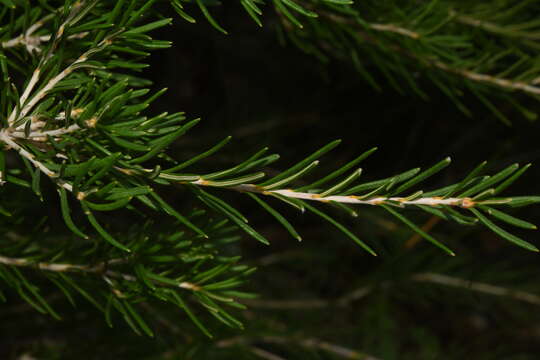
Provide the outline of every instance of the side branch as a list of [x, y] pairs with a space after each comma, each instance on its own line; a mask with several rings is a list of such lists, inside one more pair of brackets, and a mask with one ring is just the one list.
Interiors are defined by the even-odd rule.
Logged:
[[[390, 45], [388, 48], [422, 63], [427, 66], [441, 70], [445, 72], [459, 76], [475, 82], [485, 83], [509, 90], [516, 90], [535, 95], [540, 95], [540, 88], [534, 85], [539, 81], [526, 82], [505, 78], [455, 67], [440, 61], [427, 58], [423, 58], [416, 55], [397, 45]], [[378, 40], [366, 32], [362, 30], [362, 25], [352, 18], [348, 18], [335, 14], [327, 12], [318, 12], [321, 16], [329, 20], [337, 23], [344, 24], [357, 28], [357, 33], [362, 39], [371, 44], [379, 44]], [[384, 24], [366, 23], [364, 28], [380, 32], [390, 32], [402, 35], [412, 39], [420, 39], [422, 34], [403, 27], [392, 24]], [[462, 22], [466, 21], [470, 25], [481, 25], [477, 22], [473, 22], [471, 18], [459, 16], [458, 21]], [[488, 29], [494, 32], [492, 28]]]
[[0, 133], [0, 141], [5, 143], [8, 146], [19, 153], [22, 157], [27, 159], [33, 165], [50, 178], [58, 183], [58, 185], [70, 192], [74, 191], [73, 190], [73, 186], [70, 184], [62, 181], [58, 181], [58, 175], [45, 166], [42, 162], [36, 160], [35, 156], [26, 150], [16, 142], [12, 140], [11, 136], [3, 129]]
[[[462, 198], [422, 197], [416, 199], [412, 199], [405, 197], [375, 197], [366, 199], [360, 196], [351, 195], [345, 196], [341, 196], [337, 195], [324, 197], [316, 193], [312, 193], [300, 192], [289, 189], [267, 190], [263, 187], [252, 184], [242, 184], [226, 188], [241, 192], [245, 192], [256, 193], [264, 195], [269, 195], [276, 194], [290, 198], [322, 202], [333, 202], [363, 205], [380, 205], [388, 203], [397, 204], [401, 206], [421, 205], [434, 206], [444, 205], [449, 206], [455, 206], [465, 208], [470, 208], [476, 205], [475, 201], [471, 198], [467, 197]], [[191, 182], [192, 185], [212, 186], [210, 182], [201, 179], [196, 181]]]
[[[55, 272], [80, 272], [97, 274], [106, 277], [118, 278], [127, 281], [134, 282], [138, 280], [135, 276], [114, 271], [107, 268], [110, 265], [126, 262], [124, 259], [115, 259], [97, 264], [93, 266], [72, 264], [58, 263], [34, 262], [24, 259], [7, 257], [0, 255], [0, 264], [11, 266], [36, 268], [41, 270]], [[185, 289], [195, 291], [201, 290], [201, 287], [193, 283], [183, 281], [185, 282], [180, 282], [175, 286]]]

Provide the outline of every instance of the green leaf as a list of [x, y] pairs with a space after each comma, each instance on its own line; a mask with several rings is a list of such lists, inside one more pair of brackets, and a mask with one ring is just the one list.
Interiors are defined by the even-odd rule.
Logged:
[[349, 195], [361, 192], [367, 190], [376, 189], [382, 186], [384, 187], [391, 182], [398, 183], [406, 180], [416, 175], [420, 170], [420, 168], [415, 168], [410, 170], [409, 170], [395, 176], [362, 184], [356, 186], [347, 190], [343, 195]]
[[281, 0], [274, 0], [275, 7], [279, 10], [278, 11], [282, 13], [290, 22], [302, 30], [303, 26], [294, 15], [292, 15], [284, 5]]
[[504, 190], [519, 178], [531, 165], [532, 164], [526, 164], [526, 165], [511, 176], [495, 188], [494, 196], [498, 194]]
[[262, 23], [260, 19], [261, 14], [262, 16], [262, 11], [250, 0], [241, 0], [241, 4], [249, 15], [256, 23], [259, 27], [262, 27]]
[[346, 187], [351, 183], [360, 177], [361, 173], [362, 173], [362, 169], [357, 169], [359, 170], [354, 171], [351, 175], [342, 181], [338, 183], [329, 189], [321, 193], [320, 192], [321, 197], [331, 196], [345, 187]]
[[259, 185], [264, 187], [265, 186], [276, 183], [276, 182], [286, 178], [297, 173], [308, 165], [316, 160], [321, 156], [328, 152], [340, 144], [341, 140], [335, 140], [326, 145], [301, 161], [296, 164], [287, 170]]
[[33, 191], [37, 196], [41, 198], [41, 192], [40, 185], [41, 173], [40, 169], [36, 168], [32, 174], [32, 189]]
[[124, 32], [122, 36], [128, 36], [134, 34], [139, 34], [147, 32], [169, 24], [172, 22], [172, 18], [165, 18], [167, 19], [158, 20], [129, 30]]
[[378, 149], [375, 147], [363, 153], [359, 156], [342, 167], [319, 180], [309, 185], [298, 188], [296, 191], [301, 191], [301, 192], [312, 189], [317, 188], [339, 176], [346, 172], [353, 167], [368, 157]]
[[171, 173], [180, 170], [189, 166], [213, 154], [219, 150], [224, 146], [233, 138], [229, 136], [208, 150], [202, 153], [197, 155], [186, 161], [164, 171], [167, 173]]
[[209, 206], [230, 218], [233, 222], [237, 224], [241, 229], [254, 238], [265, 245], [269, 245], [269, 241], [250, 226], [246, 223], [247, 219], [244, 217], [236, 210], [224, 202], [220, 199], [209, 194], [198, 188], [193, 188], [199, 199], [200, 199]]
[[177, 130], [160, 138], [159, 140], [152, 144], [152, 149], [144, 155], [136, 158], [129, 161], [130, 164], [138, 164], [142, 163], [151, 159], [160, 153], [164, 148], [168, 146], [174, 141], [181, 136], [200, 121], [200, 119], [195, 119], [184, 125], [184, 126]]
[[72, 306], [75, 307], [76, 305], [75, 301], [72, 296], [70, 292], [66, 287], [60, 280], [56, 278], [56, 274], [53, 274], [49, 273], [48, 275], [47, 273], [47, 278], [57, 286], [62, 292], [66, 297]]
[[304, 202], [301, 200], [293, 198], [287, 197], [278, 193], [273, 192], [269, 192], [267, 195], [277, 198], [277, 199], [286, 203], [294, 207], [299, 210], [303, 213], [305, 211]]
[[64, 221], [69, 229], [75, 234], [81, 238], [88, 239], [89, 237], [80, 230], [75, 224], [72, 219], [70, 215], [71, 211], [69, 207], [66, 190], [62, 187], [58, 187], [58, 191], [60, 199], [61, 211]]
[[514, 235], [509, 233], [496, 225], [484, 216], [483, 216], [479, 210], [472, 208], [467, 209], [474, 213], [477, 218], [487, 227], [500, 236], [505, 239], [519, 246], [529, 250], [537, 252], [539, 251], [537, 247], [525, 241]]
[[14, 8], [16, 7], [16, 5], [13, 0], [2, 0], [2, 4], [9, 7]]
[[500, 220], [512, 225], [526, 229], [533, 230], [538, 229], [535, 225], [523, 220], [517, 218], [503, 212], [487, 206], [480, 205], [479, 208], [486, 212], [490, 215]]
[[[45, 313], [49, 314], [58, 320], [61, 320], [61, 316], [52, 308], [39, 292], [39, 288], [28, 281], [17, 268], [12, 268], [13, 273], [20, 279], [20, 283], [32, 294], [39, 304], [38, 307], [42, 309], [44, 314]], [[25, 293], [22, 290], [21, 293]], [[25, 298], [28, 300], [30, 298]]]
[[[531, 205], [533, 204], [540, 203], [540, 196], [515, 196], [517, 197], [513, 197], [505, 199], [500, 199], [502, 200], [506, 200], [503, 204], [513, 207], [519, 207]], [[485, 201], [482, 203], [486, 203]]]
[[448, 157], [436, 164], [430, 168], [422, 172], [416, 176], [405, 183], [401, 185], [390, 194], [392, 195], [399, 194], [413, 186], [430, 177], [437, 173], [449, 165], [452, 160]]
[[111, 297], [110, 299], [111, 299], [113, 305], [117, 310], [117, 311], [121, 313], [124, 320], [137, 335], [141, 335], [139, 329], [136, 325], [129, 313], [126, 310], [123, 304], [125, 302], [120, 300], [115, 297]]
[[202, 0], [195, 0], [201, 10], [201, 11], [211, 25], [216, 29], [226, 35], [228, 34], [226, 30], [221, 27], [215, 20], [209, 12], [204, 3]]
[[85, 199], [85, 203], [89, 206], [88, 207], [94, 210], [101, 211], [111, 211], [123, 208], [128, 205], [132, 198], [131, 197], [127, 197], [122, 199], [121, 199], [108, 203], [100, 204], [91, 202]]
[[89, 220], [90, 223], [103, 238], [112, 245], [117, 248], [127, 252], [131, 252], [131, 250], [116, 240], [102, 227], [94, 216], [89, 207], [84, 200], [81, 203], [84, 211]]
[[206, 180], [204, 184], [208, 186], [219, 187], [230, 187], [242, 184], [249, 184], [249, 183], [262, 178], [266, 175], [262, 171], [257, 173], [251, 174], [244, 176], [227, 180], [219, 181], [210, 181]]
[[312, 206], [306, 203], [304, 203], [305, 208], [319, 216], [329, 222], [350, 238], [373, 256], [378, 256], [371, 248], [345, 227], [323, 212]]
[[228, 211], [232, 214], [240, 219], [247, 224], [249, 222], [248, 219], [237, 210], [233, 207], [222, 200], [218, 197], [213, 195], [208, 192], [204, 191], [203, 189], [199, 189], [198, 193], [211, 200], [212, 201], [217, 203]]
[[163, 209], [168, 214], [174, 217], [183, 224], [194, 231], [198, 234], [208, 239], [208, 236], [203, 231], [192, 223], [186, 218], [179, 213], [166, 202], [158, 195], [153, 191], [149, 193], [158, 203]]
[[142, 318], [127, 300], [122, 300], [122, 302], [124, 306], [127, 310], [129, 314], [133, 317], [141, 329], [150, 337], [154, 337], [154, 333], [153, 332]]
[[184, 11], [180, 1], [178, 0], [172, 0], [172, 5], [176, 12], [183, 18], [187, 21], [191, 23], [196, 23], [196, 20]]
[[79, 286], [78, 284], [65, 274], [64, 274], [60, 272], [56, 274], [61, 277], [63, 280], [77, 291], [86, 299], [91, 303], [98, 309], [101, 311], [105, 311], [102, 305], [84, 289]]
[[469, 182], [481, 172], [487, 163], [487, 161], [485, 161], [481, 163], [466, 176], [462, 181], [458, 183], [456, 187], [452, 188], [452, 190], [447, 193], [444, 197], [451, 197], [455, 194], [462, 190]]
[[305, 16], [310, 17], [314, 17], [314, 18], [318, 17], [318, 14], [309, 10], [308, 10], [291, 0], [278, 0], [281, 1], [287, 6]]
[[252, 168], [252, 164], [256, 162], [256, 160], [260, 158], [269, 148], [265, 147], [244, 161], [237, 165], [233, 167], [228, 169], [215, 172], [201, 176], [202, 179], [207, 180], [212, 180], [239, 173], [244, 171], [249, 168]]
[[[130, 198], [151, 193], [154, 190], [149, 186], [136, 186], [138, 187], [126, 188], [119, 188], [111, 189], [108, 193], [110, 194], [106, 198], [106, 200], [122, 200], [126, 198]], [[115, 185], [115, 183], [112, 184]]]
[[[310, 164], [296, 173], [289, 176], [280, 180], [263, 186], [264, 190], [271, 190], [277, 188], [279, 188], [285, 186], [291, 182], [295, 180], [300, 178], [317, 166], [320, 163], [317, 159]], [[265, 184], [267, 183], [266, 181]]]
[[396, 211], [391, 207], [387, 205], [380, 205], [391, 214], [409, 227], [419, 235], [432, 243], [446, 252], [452, 256], [456, 254], [447, 247], [438, 241], [430, 235], [421, 229], [416, 225], [412, 222]]
[[263, 200], [256, 195], [251, 193], [246, 194], [253, 199], [283, 225], [286, 230], [296, 239], [300, 242], [302, 240], [301, 236], [297, 233], [293, 226], [278, 212], [275, 210]]
[[172, 296], [173, 300], [173, 302], [180, 306], [186, 313], [188, 316], [193, 322], [204, 334], [210, 338], [214, 337], [211, 334], [203, 324], [198, 319], [187, 305], [176, 291], [169, 291], [168, 293]]
[[481, 191], [488, 188], [502, 180], [511, 174], [518, 169], [519, 165], [517, 164], [512, 164], [506, 168], [495, 175], [488, 178], [459, 195], [459, 197], [467, 197], [476, 194]]
[[83, 186], [83, 188], [87, 188], [88, 187], [103, 177], [112, 169], [116, 162], [122, 155], [121, 153], [114, 153], [116, 154], [112, 154], [106, 158], [99, 161], [99, 165], [101, 165], [101, 169], [94, 174], [91, 178], [87, 180]]

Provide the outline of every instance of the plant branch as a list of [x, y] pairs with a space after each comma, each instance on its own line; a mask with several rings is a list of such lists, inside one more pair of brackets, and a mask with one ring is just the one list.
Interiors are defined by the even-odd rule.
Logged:
[[[508, 298], [538, 306], [540, 306], [540, 296], [532, 293], [508, 288], [487, 283], [468, 280], [457, 277], [441, 274], [428, 272], [414, 274], [409, 278], [411, 281], [435, 284], [459, 288], [479, 293]], [[245, 299], [241, 301], [251, 307], [272, 309], [291, 310], [307, 310], [323, 308], [332, 306], [345, 307], [356, 301], [361, 299], [371, 293], [375, 288], [371, 286], [366, 286], [357, 289], [339, 298], [327, 300], [320, 299], [280, 300], [250, 299]], [[389, 286], [392, 282], [384, 281], [381, 286]]]
[[[225, 188], [241, 192], [247, 192], [268, 195], [276, 194], [290, 198], [328, 203], [332, 202], [361, 205], [381, 205], [389, 203], [396, 204], [403, 207], [416, 205], [439, 206], [443, 205], [448, 206], [455, 206], [465, 208], [469, 208], [474, 207], [477, 203], [472, 199], [468, 197], [460, 198], [450, 197], [452, 198], [434, 197], [422, 197], [415, 199], [410, 199], [406, 197], [374, 197], [366, 199], [354, 195], [342, 196], [336, 195], [324, 197], [316, 193], [309, 193], [296, 191], [289, 189], [267, 190], [263, 187], [252, 184], [242, 184]], [[213, 186], [211, 182], [201, 179], [189, 183], [196, 185], [205, 186]]]
[[539, 306], [540, 304], [540, 296], [538, 295], [522, 291], [510, 289], [482, 282], [478, 282], [459, 278], [441, 274], [427, 272], [413, 275], [411, 279], [418, 282], [425, 282], [466, 289], [472, 291], [496, 296], [505, 297]]
[[0, 130], [0, 141], [4, 142], [7, 145], [29, 161], [38, 169], [54, 181], [60, 186], [70, 192], [74, 191], [73, 190], [73, 186], [70, 184], [59, 179], [57, 174], [48, 168], [41, 162], [36, 159], [35, 156], [26, 150], [15, 141], [12, 138], [6, 130]]
[[[19, 104], [23, 106], [19, 113], [15, 107], [8, 118], [8, 125], [12, 126], [20, 119], [25, 117], [40, 100], [49, 92], [62, 80], [66, 77], [81, 64], [88, 60], [90, 56], [102, 50], [112, 43], [111, 37], [105, 37], [96, 47], [89, 49], [57, 75], [49, 80], [49, 82], [42, 88], [27, 102], [34, 88], [39, 81], [42, 67], [47, 57], [45, 54], [42, 59], [36, 69], [35, 69], [31, 78], [19, 100]], [[66, 27], [78, 11], [82, 9], [84, 5], [85, 1], [79, 1], [70, 15], [59, 27], [55, 35], [55, 39], [60, 39], [64, 33]], [[33, 28], [31, 26], [29, 30]]]
[[[105, 276], [122, 279], [126, 281], [134, 282], [138, 280], [135, 276], [107, 269], [109, 265], [121, 263], [125, 262], [125, 259], [114, 259], [91, 266], [87, 265], [83, 265], [59, 263], [35, 262], [25, 259], [7, 257], [0, 255], [0, 263], [5, 265], [21, 267], [33, 267], [41, 270], [55, 272], [79, 272], [99, 274]], [[177, 287], [194, 291], [200, 291], [201, 287], [193, 283], [184, 281], [177, 284]]]
[[2, 42], [1, 45], [2, 48], [9, 48], [19, 46], [24, 46], [29, 53], [33, 53], [35, 51], [39, 53], [41, 50], [40, 46], [41, 42], [49, 41], [52, 35], [34, 36], [33, 37], [33, 33], [43, 26], [47, 22], [53, 19], [56, 13], [51, 13], [35, 23], [28, 28], [25, 33], [18, 36], [7, 41]]
[[[535, 95], [540, 95], [540, 87], [534, 86], [534, 81], [530, 83], [521, 81], [518, 81], [477, 72], [465, 69], [455, 68], [450, 65], [440, 61], [418, 56], [397, 45], [387, 47], [418, 61], [426, 65], [467, 79], [476, 82], [485, 83], [511, 90], [516, 90]], [[378, 45], [379, 41], [366, 32], [361, 29], [362, 27], [358, 22], [351, 18], [347, 18], [330, 12], [320, 11], [319, 14], [331, 21], [356, 27], [358, 35], [369, 43]], [[403, 35], [413, 39], [417, 39], [421, 38], [421, 34], [408, 29], [391, 24], [371, 24], [367, 23], [364, 27], [381, 32], [391, 32]], [[465, 16], [462, 20], [470, 23], [480, 24]]]
[[248, 337], [241, 336], [219, 341], [216, 345], [221, 348], [254, 343], [265, 343], [282, 345], [287, 344], [296, 344], [309, 349], [323, 350], [346, 359], [373, 360], [380, 360], [380, 359], [371, 355], [348, 348], [341, 345], [337, 345], [326, 341], [315, 338], [306, 338], [274, 336]]

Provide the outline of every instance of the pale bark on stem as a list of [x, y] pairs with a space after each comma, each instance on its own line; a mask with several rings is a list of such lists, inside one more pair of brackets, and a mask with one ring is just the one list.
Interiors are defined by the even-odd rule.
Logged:
[[[135, 276], [107, 269], [107, 266], [125, 262], [125, 259], [113, 259], [109, 261], [100, 263], [92, 266], [88, 265], [83, 265], [59, 263], [33, 262], [29, 260], [20, 258], [13, 258], [0, 255], [0, 264], [11, 266], [36, 268], [44, 271], [59, 272], [79, 272], [100, 274], [109, 277], [122, 279], [126, 281], [134, 282], [139, 280]], [[193, 283], [184, 281], [177, 284], [177, 287], [188, 290], [195, 291], [201, 290], [201, 287]]]
[[[23, 34], [11, 39], [0, 43], [0, 48], [10, 48], [18, 46], [25, 46], [26, 50], [31, 54], [34, 52], [41, 52], [40, 44], [51, 40], [52, 36], [51, 34], [38, 36], [40, 35], [33, 36], [33, 33], [42, 27], [46, 23], [58, 16], [58, 12], [64, 9], [61, 7], [52, 13], [47, 15], [40, 20], [30, 26]], [[57, 37], [62, 34], [68, 21], [72, 20], [69, 17], [60, 27], [57, 33]], [[69, 36], [68, 39], [82, 38], [88, 34], [88, 32], [82, 32], [84, 33], [74, 34]], [[82, 8], [83, 2], [79, 1], [73, 5], [74, 9], [78, 10]]]
[[[15, 107], [8, 118], [8, 125], [11, 126], [20, 119], [25, 117], [39, 101], [61, 81], [71, 73], [76, 66], [86, 61], [94, 49], [90, 49], [54, 77], [27, 102], [31, 95], [34, 88], [40, 79], [41, 71], [41, 67], [44, 61], [47, 57], [43, 57], [38, 66], [34, 71], [32, 76], [19, 100], [22, 108], [18, 114]], [[72, 19], [70, 15], [59, 27], [56, 33], [56, 39], [60, 39], [65, 31], [66, 27]], [[32, 33], [42, 26], [45, 21], [41, 20], [29, 28], [26, 33], [25, 37], [30, 38]], [[96, 48], [101, 49], [110, 44], [110, 39], [104, 39]], [[74, 9], [81, 10], [85, 1], [79, 1], [74, 5]], [[86, 33], [72, 35], [71, 37], [84, 37]], [[47, 16], [53, 18], [55, 14], [51, 14]]]
[[45, 41], [49, 41], [52, 35], [34, 36], [33, 37], [33, 33], [43, 26], [47, 22], [54, 18], [55, 14], [54, 13], [46, 16], [29, 27], [24, 34], [22, 34], [10, 40], [3, 42], [0, 44], [2, 48], [9, 48], [19, 46], [25, 46], [27, 51], [30, 53], [34, 51], [40, 52], [40, 44]]
[[[0, 140], [13, 149], [29, 161], [42, 172], [51, 178], [56, 178], [57, 174], [50, 170], [43, 164], [35, 159], [35, 156], [26, 150], [15, 141], [16, 138], [28, 138], [25, 136], [23, 137], [11, 127], [20, 119], [22, 119], [61, 81], [69, 75], [74, 69], [78, 65], [85, 62], [91, 54], [102, 50], [113, 42], [108, 37], [99, 43], [97, 47], [89, 50], [82, 55], [57, 75], [50, 80], [45, 86], [36, 93], [27, 101], [35, 86], [38, 83], [41, 71], [39, 67], [35, 70], [24, 92], [19, 101], [23, 107], [19, 112], [14, 108], [7, 120], [10, 128], [0, 130]], [[43, 132], [39, 131], [33, 132], [29, 138], [36, 138], [37, 141], [43, 141], [47, 139], [47, 135], [54, 136], [59, 136], [80, 130], [77, 125], [73, 125], [67, 128], [48, 131]], [[73, 186], [68, 183], [60, 181], [58, 185], [73, 193]], [[58, 31], [59, 35], [64, 31], [65, 23], [60, 26]], [[41, 128], [36, 124], [31, 124], [31, 128]], [[31, 117], [30, 121], [35, 120]]]
[[[456, 68], [443, 62], [417, 56], [400, 47], [394, 45], [389, 47], [400, 52], [431, 67], [437, 68], [445, 72], [451, 73], [475, 82], [485, 83], [509, 90], [516, 90], [535, 95], [540, 95], [540, 88], [534, 85], [540, 82], [540, 78], [529, 82], [518, 81], [477, 72], [471, 70]], [[422, 34], [393, 24], [383, 24], [367, 23], [365, 26], [370, 29], [380, 32], [391, 32], [405, 36], [414, 39], [422, 38]], [[360, 31], [361, 26], [358, 22], [351, 18], [346, 18], [339, 15], [327, 12], [318, 12], [324, 17], [332, 21], [357, 27]], [[377, 43], [377, 40], [369, 36], [369, 34], [359, 31], [362, 38], [371, 43]], [[466, 21], [471, 25], [480, 25], [480, 23], [474, 21], [470, 18], [464, 17], [459, 18]]]
[[[51, 14], [29, 27], [24, 36], [21, 35], [19, 38], [21, 43], [26, 45], [28, 51], [31, 52], [33, 49], [38, 48], [40, 43], [39, 38], [32, 37], [32, 33], [38, 29], [47, 21], [53, 18], [55, 14]], [[34, 71], [31, 78], [19, 100], [19, 102], [23, 107], [31, 93], [38, 82], [40, 77], [41, 71], [40, 64]], [[24, 115], [17, 114], [17, 109], [15, 107], [8, 118], [8, 123], [11, 127], [16, 120], [17, 115], [20, 117], [24, 117]], [[57, 33], [57, 36], [61, 35], [61, 31], [65, 28], [66, 22], [61, 24]], [[28, 48], [28, 44], [32, 44], [32, 48]]]
[[[82, 63], [86, 61], [87, 59], [86, 53], [85, 53], [61, 72], [50, 80], [45, 86], [41, 89], [24, 105], [19, 114], [14, 111], [8, 120], [9, 124], [11, 125], [21, 118], [25, 117], [33, 108], [36, 104], [44, 98], [47, 93], [54, 89], [56, 85], [70, 74], [75, 66]], [[34, 84], [29, 83], [28, 87], [32, 86], [32, 89]], [[39, 74], [39, 69], [36, 69], [35, 73]], [[22, 101], [21, 104], [25, 104]], [[25, 93], [27, 92], [25, 89]]]
[[499, 87], [511, 90], [516, 90], [535, 95], [540, 95], [540, 87], [535, 86], [525, 82], [511, 80], [490, 75], [462, 69], [454, 68], [440, 61], [430, 61], [429, 63], [434, 67], [438, 68], [446, 72], [452, 73], [473, 81], [486, 83], [498, 86]]
[[[23, 157], [30, 161], [33, 165], [50, 178], [54, 180], [58, 180], [57, 174], [49, 169], [44, 164], [37, 160], [36, 160], [35, 156], [26, 150], [16, 142], [12, 140], [11, 136], [3, 129], [0, 133], [0, 140], [17, 152]], [[56, 181], [59, 186], [65, 189], [70, 192], [74, 191], [73, 190], [73, 186], [66, 182], [60, 181]]]
[[517, 30], [512, 29], [512, 25], [508, 26], [508, 28], [488, 21], [482, 20], [466, 15], [462, 15], [458, 13], [454, 10], [450, 10], [449, 15], [453, 17], [453, 19], [460, 23], [481, 29], [492, 33], [505, 35], [519, 40], [529, 40], [536, 41], [540, 40], [540, 32], [523, 31]]
[[36, 141], [47, 141], [48, 136], [55, 137], [60, 137], [64, 135], [79, 131], [81, 128], [77, 124], [73, 124], [66, 128], [62, 128], [53, 130], [43, 131], [33, 131], [28, 134], [28, 136], [22, 131], [14, 131], [9, 135], [14, 138], [25, 139], [30, 139]]
[[405, 36], [410, 38], [417, 39], [421, 37], [421, 36], [422, 35], [417, 32], [392, 24], [383, 24], [371, 23], [367, 25], [371, 29], [383, 32], [391, 32]]
[[[298, 192], [291, 189], [265, 190], [263, 187], [252, 184], [242, 184], [225, 188], [228, 189], [243, 192], [257, 193], [264, 195], [269, 195], [276, 194], [290, 198], [294, 198], [303, 200], [316, 201], [325, 203], [332, 202], [361, 205], [381, 205], [389, 202], [403, 206], [421, 205], [434, 206], [438, 206], [442, 205], [449, 206], [455, 206], [465, 208], [469, 208], [474, 207], [476, 203], [469, 197], [460, 198], [452, 197], [448, 198], [438, 197], [422, 197], [415, 199], [409, 199], [405, 197], [374, 197], [365, 199], [359, 196], [351, 195], [344, 196], [342, 195], [336, 195], [323, 197], [319, 194], [315, 193]], [[189, 183], [196, 185], [203, 186], [212, 186], [210, 182], [201, 179]]]

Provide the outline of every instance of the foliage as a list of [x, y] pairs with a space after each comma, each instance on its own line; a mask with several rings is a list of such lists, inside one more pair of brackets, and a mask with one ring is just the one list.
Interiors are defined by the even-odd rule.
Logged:
[[[357, 218], [359, 207], [380, 209], [447, 254], [456, 255], [452, 249], [408, 217], [412, 209], [465, 226], [481, 224], [500, 237], [523, 248], [538, 252], [537, 247], [505, 228], [537, 229], [533, 224], [507, 213], [512, 209], [540, 202], [539, 196], [507, 196], [507, 190], [531, 165], [512, 164], [488, 175], [484, 161], [455, 183], [429, 190], [425, 182], [450, 164], [448, 157], [423, 170], [415, 168], [376, 180], [365, 181], [361, 165], [377, 148], [369, 149], [341, 166], [314, 177], [315, 168], [341, 141], [332, 141], [280, 172], [271, 171], [280, 155], [269, 153], [266, 147], [228, 167], [218, 169], [203, 165], [221, 154], [232, 137], [204, 146], [194, 155], [188, 157], [170, 150], [176, 142], [190, 136], [199, 119], [190, 119], [183, 112], [152, 114], [152, 104], [166, 93], [166, 89], [151, 92], [151, 83], [143, 74], [150, 51], [166, 49], [174, 44], [151, 37], [154, 32], [172, 23], [171, 8], [185, 20], [195, 22], [193, 13], [197, 8], [216, 30], [228, 33], [212, 13], [217, 2], [197, 0], [192, 4], [177, 0], [166, 2], [131, 0], [108, 2], [96, 0], [30, 2], [23, 0], [4, 0], [0, 9], [0, 87], [0, 228], [4, 236], [0, 241], [0, 300], [22, 299], [39, 312], [60, 319], [63, 313], [49, 303], [51, 294], [60, 293], [74, 306], [83, 298], [104, 314], [104, 322], [110, 326], [118, 315], [138, 334], [155, 335], [147, 320], [170, 305], [182, 311], [199, 330], [185, 329], [177, 331], [194, 340], [180, 350], [195, 354], [204, 337], [212, 337], [219, 323], [238, 330], [245, 326], [239, 318], [256, 295], [242, 287], [255, 268], [240, 261], [242, 234], [266, 245], [272, 242], [235, 206], [240, 197], [250, 199], [261, 212], [281, 225], [295, 240], [303, 239], [286, 211], [277, 210], [283, 204], [326, 221], [372, 256], [377, 246], [340, 222], [337, 210]], [[464, 112], [472, 115], [461, 99], [468, 90], [507, 124], [509, 120], [493, 102], [507, 101], [532, 120], [535, 116], [527, 100], [516, 95], [518, 91], [537, 98], [538, 87], [536, 3], [500, 1], [487, 5], [477, 2], [443, 1], [415, 2], [401, 8], [391, 1], [353, 3], [347, 0], [273, 1], [240, 0], [240, 5], [257, 24], [263, 25], [262, 8], [275, 7], [279, 33], [304, 51], [328, 62], [330, 55], [354, 64], [359, 74], [376, 89], [382, 88], [366, 67], [377, 66], [390, 85], [403, 92], [405, 83], [420, 96], [427, 99], [413, 71], [420, 71]], [[297, 339], [290, 333], [287, 337], [265, 336], [261, 342], [279, 347], [295, 341], [299, 352], [316, 349], [351, 358], [364, 356], [316, 338]], [[211, 352], [221, 348], [247, 349], [262, 357], [272, 358], [253, 344], [248, 332], [246, 337], [218, 341]], [[457, 284], [461, 282], [428, 273], [407, 272], [412, 280]], [[182, 193], [182, 205], [167, 200], [172, 192]], [[336, 303], [354, 301], [344, 297]]]

